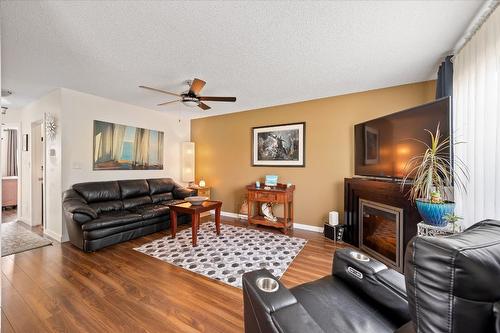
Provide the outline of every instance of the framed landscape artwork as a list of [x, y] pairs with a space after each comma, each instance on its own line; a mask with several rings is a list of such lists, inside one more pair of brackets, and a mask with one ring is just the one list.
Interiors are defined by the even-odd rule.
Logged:
[[252, 166], [272, 166], [305, 167], [305, 122], [297, 123], [257, 127], [252, 128]]
[[93, 161], [93, 170], [163, 170], [163, 155], [164, 133], [160, 131], [146, 129], [94, 120]]

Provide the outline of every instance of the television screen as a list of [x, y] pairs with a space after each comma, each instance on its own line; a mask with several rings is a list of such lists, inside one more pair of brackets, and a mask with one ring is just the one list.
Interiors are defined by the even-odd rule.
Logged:
[[407, 163], [413, 156], [423, 153], [426, 147], [414, 139], [430, 144], [429, 134], [424, 130], [427, 129], [434, 133], [439, 123], [442, 138], [450, 135], [450, 98], [446, 97], [436, 101], [375, 119], [355, 125], [355, 174], [359, 176], [366, 176], [390, 178], [404, 178]]

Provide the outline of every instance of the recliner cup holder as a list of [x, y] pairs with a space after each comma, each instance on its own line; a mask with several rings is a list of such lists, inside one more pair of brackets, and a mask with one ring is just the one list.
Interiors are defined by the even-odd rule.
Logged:
[[278, 282], [274, 279], [267, 277], [262, 277], [258, 279], [257, 278], [256, 284], [259, 289], [265, 292], [269, 293], [274, 292], [278, 290], [279, 286]]
[[351, 251], [350, 254], [351, 257], [358, 261], [364, 262], [368, 262], [370, 259], [369, 257], [359, 252], [353, 251]]

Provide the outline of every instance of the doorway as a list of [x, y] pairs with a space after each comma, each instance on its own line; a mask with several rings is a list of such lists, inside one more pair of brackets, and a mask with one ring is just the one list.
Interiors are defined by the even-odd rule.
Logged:
[[44, 138], [43, 121], [40, 121], [32, 123], [31, 140], [31, 198], [31, 227], [40, 225], [43, 231], [45, 226], [44, 215], [45, 217], [44, 204], [44, 190], [45, 168], [45, 145]]
[[19, 149], [19, 125], [12, 123], [2, 123], [1, 130], [1, 155], [0, 159], [1, 163], [1, 171], [2, 201], [2, 223], [13, 222], [18, 220], [18, 210], [20, 202], [20, 191], [19, 172], [20, 174], [19, 161], [20, 156]]

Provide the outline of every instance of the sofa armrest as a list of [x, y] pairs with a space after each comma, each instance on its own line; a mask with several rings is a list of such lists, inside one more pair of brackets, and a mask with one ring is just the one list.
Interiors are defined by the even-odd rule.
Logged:
[[173, 195], [175, 199], [181, 199], [181, 200], [187, 197], [196, 195], [196, 190], [191, 189], [178, 185], [176, 185], [173, 191]]
[[493, 305], [493, 310], [495, 317], [495, 329], [496, 333], [500, 333], [500, 300]]
[[[279, 280], [275, 277], [266, 269], [262, 269], [243, 274], [244, 319], [245, 323], [245, 333], [300, 332], [323, 332], [323, 331], [287, 288], [283, 286]], [[269, 292], [263, 291], [258, 287], [257, 282], [260, 278], [270, 278], [276, 281], [278, 285], [277, 291]]]
[[340, 278], [356, 290], [358, 290], [375, 302], [386, 308], [395, 315], [401, 325], [411, 320], [409, 312], [404, 276], [400, 273], [388, 268], [386, 265], [370, 257], [356, 258], [356, 254], [360, 254], [360, 252], [354, 249], [338, 249], [335, 253], [333, 268], [333, 275]]
[[98, 215], [96, 211], [88, 205], [86, 201], [74, 190], [68, 190], [64, 192], [63, 199], [63, 207], [64, 211], [73, 214], [73, 219], [78, 222], [83, 223], [89, 220], [97, 218]]

